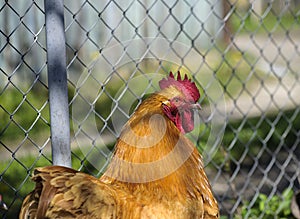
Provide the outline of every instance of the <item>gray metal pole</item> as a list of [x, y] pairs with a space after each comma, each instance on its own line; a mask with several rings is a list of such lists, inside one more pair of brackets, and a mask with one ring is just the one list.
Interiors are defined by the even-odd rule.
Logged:
[[45, 9], [46, 29], [47, 53], [48, 82], [49, 90], [50, 111], [51, 131], [52, 157], [53, 165], [59, 165], [71, 167], [70, 131], [68, 100], [67, 78], [66, 69], [66, 50], [65, 43], [64, 20], [64, 0], [44, 0]]

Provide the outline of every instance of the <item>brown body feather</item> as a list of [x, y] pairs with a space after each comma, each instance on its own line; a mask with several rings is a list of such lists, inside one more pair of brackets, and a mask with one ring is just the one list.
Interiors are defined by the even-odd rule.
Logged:
[[114, 154], [105, 174], [99, 180], [93, 177], [68, 168], [55, 166], [35, 169], [33, 179], [36, 183], [36, 188], [24, 200], [19, 218], [45, 218], [130, 218], [134, 219], [145, 218], [192, 218], [219, 218], [219, 212], [217, 203], [212, 193], [210, 185], [204, 171], [201, 155], [194, 146], [176, 127], [164, 114], [161, 108], [161, 103], [176, 95], [182, 95], [173, 86], [154, 94], [142, 103], [125, 126], [116, 144]]

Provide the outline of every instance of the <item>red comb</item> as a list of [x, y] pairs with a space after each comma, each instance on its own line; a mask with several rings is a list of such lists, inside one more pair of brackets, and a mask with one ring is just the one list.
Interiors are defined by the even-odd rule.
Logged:
[[165, 80], [165, 78], [158, 82], [161, 89], [167, 88], [168, 87], [172, 85], [177, 87], [182, 90], [185, 94], [191, 96], [196, 103], [200, 97], [200, 95], [199, 91], [194, 82], [191, 81], [185, 73], [184, 79], [181, 79], [181, 76], [179, 71], [178, 70], [178, 75], [176, 80], [172, 72], [170, 72], [169, 76]]

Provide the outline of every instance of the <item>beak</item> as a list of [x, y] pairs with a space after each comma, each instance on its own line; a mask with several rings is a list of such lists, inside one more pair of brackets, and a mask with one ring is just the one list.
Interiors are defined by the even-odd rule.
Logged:
[[202, 110], [202, 108], [200, 104], [198, 103], [194, 103], [196, 104], [191, 104], [191, 109], [200, 110]]
[[168, 106], [170, 106], [170, 101], [168, 100], [164, 101], [163, 100], [162, 104]]

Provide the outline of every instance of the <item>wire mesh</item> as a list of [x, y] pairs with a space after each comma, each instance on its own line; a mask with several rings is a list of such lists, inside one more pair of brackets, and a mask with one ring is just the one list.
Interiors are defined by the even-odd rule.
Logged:
[[[203, 106], [201, 122], [202, 126], [189, 136], [203, 154], [208, 175], [220, 207], [221, 214], [230, 218], [266, 218], [269, 213], [266, 207], [257, 213], [253, 210], [264, 196], [269, 205], [275, 197], [283, 199], [285, 189], [299, 190], [299, 178], [300, 101], [299, 65], [300, 61], [299, 36], [299, 0], [266, 1], [202, 0], [133, 0], [129, 1], [107, 0], [103, 1], [89, 0], [65, 1], [65, 25], [69, 99], [71, 127], [72, 167], [99, 177], [109, 160], [113, 146], [122, 126], [146, 94], [157, 90], [157, 75], [167, 74], [169, 70], [187, 72], [201, 88], [201, 102]], [[25, 195], [34, 187], [29, 178], [34, 167], [51, 165], [50, 144], [50, 130], [45, 32], [44, 3], [40, 0], [26, 1], [1, 1], [0, 6], [0, 78], [0, 142], [1, 146], [0, 177], [0, 193], [10, 210], [1, 213], [4, 218], [15, 218]], [[279, 207], [274, 214], [281, 214]]]

